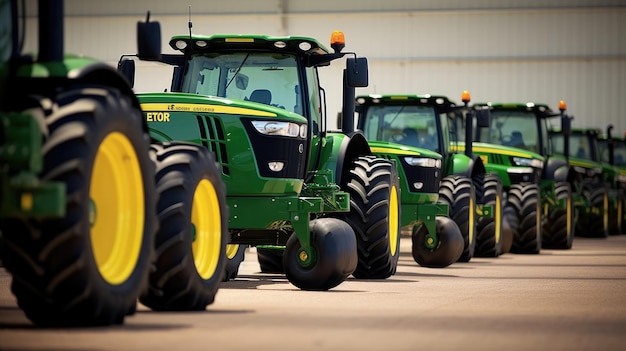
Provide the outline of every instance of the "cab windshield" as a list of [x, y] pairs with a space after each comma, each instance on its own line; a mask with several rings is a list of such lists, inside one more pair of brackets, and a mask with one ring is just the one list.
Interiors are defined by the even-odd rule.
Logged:
[[439, 152], [438, 148], [439, 142], [438, 138], [436, 118], [438, 118], [433, 108], [429, 106], [405, 105], [399, 105], [395, 106], [372, 106], [367, 109], [364, 126], [364, 134], [368, 140], [386, 141], [396, 143], [423, 148]]
[[291, 112], [302, 114], [302, 97], [298, 73], [297, 61], [294, 55], [274, 53], [245, 53], [204, 53], [190, 56], [182, 82], [182, 92], [251, 101], [281, 108]]
[[488, 143], [514, 147], [536, 152], [541, 152], [537, 124], [535, 116], [532, 112], [495, 110], [491, 114], [491, 124], [489, 128], [482, 129], [480, 135], [480, 141]]

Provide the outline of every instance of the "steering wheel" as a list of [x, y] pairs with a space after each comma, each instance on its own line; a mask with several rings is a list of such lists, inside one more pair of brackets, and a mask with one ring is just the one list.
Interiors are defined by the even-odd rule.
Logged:
[[395, 132], [395, 133], [391, 135], [390, 139], [394, 142], [399, 143], [405, 139], [406, 137], [405, 133], [401, 132]]

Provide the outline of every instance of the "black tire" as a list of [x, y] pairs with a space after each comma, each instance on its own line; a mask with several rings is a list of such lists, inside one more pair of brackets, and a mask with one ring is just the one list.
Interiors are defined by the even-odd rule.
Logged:
[[542, 248], [549, 249], [571, 249], [575, 231], [573, 198], [570, 184], [566, 182], [556, 182], [554, 186], [555, 188], [555, 199], [558, 201], [565, 200], [566, 204], [566, 208], [554, 208], [549, 211], [547, 215], [547, 221], [544, 222], [542, 236]]
[[342, 185], [342, 189], [350, 194], [350, 212], [340, 214], [341, 218], [351, 226], [356, 235], [358, 251], [358, 265], [353, 274], [356, 278], [367, 279], [385, 279], [395, 274], [400, 251], [400, 219], [399, 180], [396, 167], [388, 160], [372, 156], [362, 156], [355, 159], [350, 165], [349, 175]]
[[502, 250], [501, 254], [511, 253], [510, 252], [512, 246], [513, 238], [513, 231], [506, 215], [504, 211], [503, 210], [502, 227]]
[[618, 235], [622, 233], [623, 222], [623, 215], [624, 207], [623, 209], [624, 195], [625, 197], [624, 191], [620, 190], [613, 190], [609, 192], [611, 195], [609, 199], [609, 211], [608, 215], [609, 219], [609, 235]]
[[449, 208], [449, 216], [457, 225], [463, 237], [464, 243], [463, 252], [459, 258], [459, 262], [469, 262], [474, 255], [476, 242], [476, 210], [475, 212], [476, 199], [475, 188], [470, 178], [464, 176], [452, 175], [443, 178], [440, 184], [438, 202], [447, 204]]
[[507, 206], [511, 211], [507, 211], [509, 222], [513, 230], [513, 240], [511, 248], [511, 253], [530, 254], [539, 254], [541, 247], [542, 234], [541, 231], [540, 192], [537, 184], [513, 184], [510, 188], [507, 201]]
[[203, 310], [213, 302], [226, 266], [226, 246], [229, 240], [228, 231], [228, 212], [226, 202], [226, 189], [221, 177], [221, 171], [212, 153], [196, 144], [167, 142], [169, 143], [151, 145], [150, 155], [156, 166], [155, 176], [158, 198], [157, 210], [160, 226], [156, 239], [156, 253], [155, 270], [150, 273], [149, 290], [139, 298], [142, 303], [154, 310]]
[[437, 241], [430, 244], [431, 240], [428, 237], [428, 229], [424, 224], [420, 224], [414, 227], [412, 233], [412, 254], [415, 262], [424, 267], [435, 268], [441, 268], [446, 267], [458, 261], [459, 258], [463, 252], [464, 246], [464, 240], [459, 228], [454, 221], [447, 217], [436, 216], [436, 231]]
[[247, 245], [231, 244], [226, 245], [226, 259], [227, 259], [224, 271], [224, 275], [222, 281], [226, 282], [227, 281], [235, 279], [237, 277], [240, 265], [245, 259], [245, 252], [247, 248]]
[[310, 243], [314, 252], [311, 265], [306, 267], [301, 264], [301, 245], [295, 233], [288, 239], [283, 257], [286, 277], [294, 285], [303, 290], [328, 290], [342, 283], [353, 273], [357, 266], [357, 244], [354, 232], [348, 224], [336, 218], [321, 218], [310, 221]]
[[88, 87], [66, 90], [47, 103], [49, 115], [44, 118], [48, 133], [43, 144], [43, 169], [39, 175], [42, 180], [64, 183], [66, 188], [66, 214], [62, 218], [37, 220], [5, 219], [2, 230], [4, 264], [13, 275], [12, 290], [20, 307], [32, 322], [41, 326], [85, 326], [122, 324], [125, 316], [134, 312], [138, 296], [145, 287], [152, 253], [154, 235], [157, 225], [155, 209], [156, 201], [153, 180], [154, 168], [148, 156], [149, 136], [144, 130], [141, 111], [132, 105], [131, 98], [109, 88]]
[[488, 217], [479, 216], [477, 223], [476, 246], [474, 256], [479, 257], [496, 257], [503, 253], [502, 243], [503, 223], [502, 188], [502, 184], [500, 178], [494, 174], [481, 174], [476, 176], [475, 180], [477, 193], [476, 197], [479, 204], [492, 207], [493, 211], [492, 216]]
[[587, 184], [583, 184], [583, 196], [585, 197], [588, 207], [579, 209], [579, 218], [577, 222], [576, 231], [576, 236], [587, 237], [604, 238], [608, 237], [608, 190], [603, 184], [599, 183]]
[[257, 257], [261, 273], [268, 273], [281, 274], [285, 272], [283, 263], [283, 259], [284, 249], [272, 248], [257, 247]]

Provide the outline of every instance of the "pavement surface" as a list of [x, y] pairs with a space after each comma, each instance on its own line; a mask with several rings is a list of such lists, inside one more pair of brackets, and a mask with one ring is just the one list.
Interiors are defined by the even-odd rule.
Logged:
[[237, 279], [222, 285], [213, 304], [204, 312], [184, 313], [154, 312], [139, 304], [136, 315], [127, 317], [124, 325], [98, 328], [56, 329], [41, 329], [32, 325], [17, 306], [10, 290], [10, 274], [0, 267], [0, 350], [85, 350], [89, 351], [114, 350], [378, 350], [626, 350], [626, 234], [602, 239], [575, 238], [572, 250], [542, 250], [539, 255], [522, 255], [506, 254], [496, 258], [474, 258], [469, 262], [455, 264], [443, 269], [424, 268], [417, 265], [410, 254], [410, 239], [403, 237], [397, 274], [386, 280], [359, 280], [350, 278], [336, 288], [326, 292], [301, 291], [289, 283], [283, 275], [260, 274], [254, 248], [248, 251]]

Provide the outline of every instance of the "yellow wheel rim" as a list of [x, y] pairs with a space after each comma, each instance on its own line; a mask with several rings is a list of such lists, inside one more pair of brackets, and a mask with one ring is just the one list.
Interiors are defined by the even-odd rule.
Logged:
[[102, 277], [110, 284], [119, 285], [128, 279], [135, 269], [142, 246], [144, 226], [144, 186], [137, 156], [131, 143], [126, 136], [118, 132], [113, 132], [106, 137], [100, 145], [95, 158], [90, 185], [90, 220], [91, 226], [90, 235], [92, 248], [98, 269]]
[[239, 245], [235, 244], [228, 244], [226, 247], [226, 255], [229, 260], [233, 259], [236, 255], [239, 249]]
[[495, 218], [495, 239], [496, 243], [500, 242], [501, 238], [501, 227], [502, 223], [501, 206], [501, 196], [498, 194], [496, 195], [495, 208], [494, 214]]
[[471, 244], [474, 242], [475, 230], [475, 218], [476, 210], [475, 205], [474, 198], [470, 197], [470, 202], [468, 208], [469, 213], [468, 214], [468, 243]]
[[398, 195], [396, 187], [392, 185], [390, 197], [389, 222], [389, 235], [391, 255], [395, 256], [398, 250], [398, 239], [399, 231], [398, 227], [399, 223], [399, 214]]
[[215, 275], [220, 258], [220, 254], [222, 242], [221, 211], [217, 193], [212, 183], [203, 178], [198, 185], [194, 194], [192, 209], [192, 223], [196, 230], [196, 234], [195, 239], [192, 245], [194, 261], [198, 273], [205, 281]]

